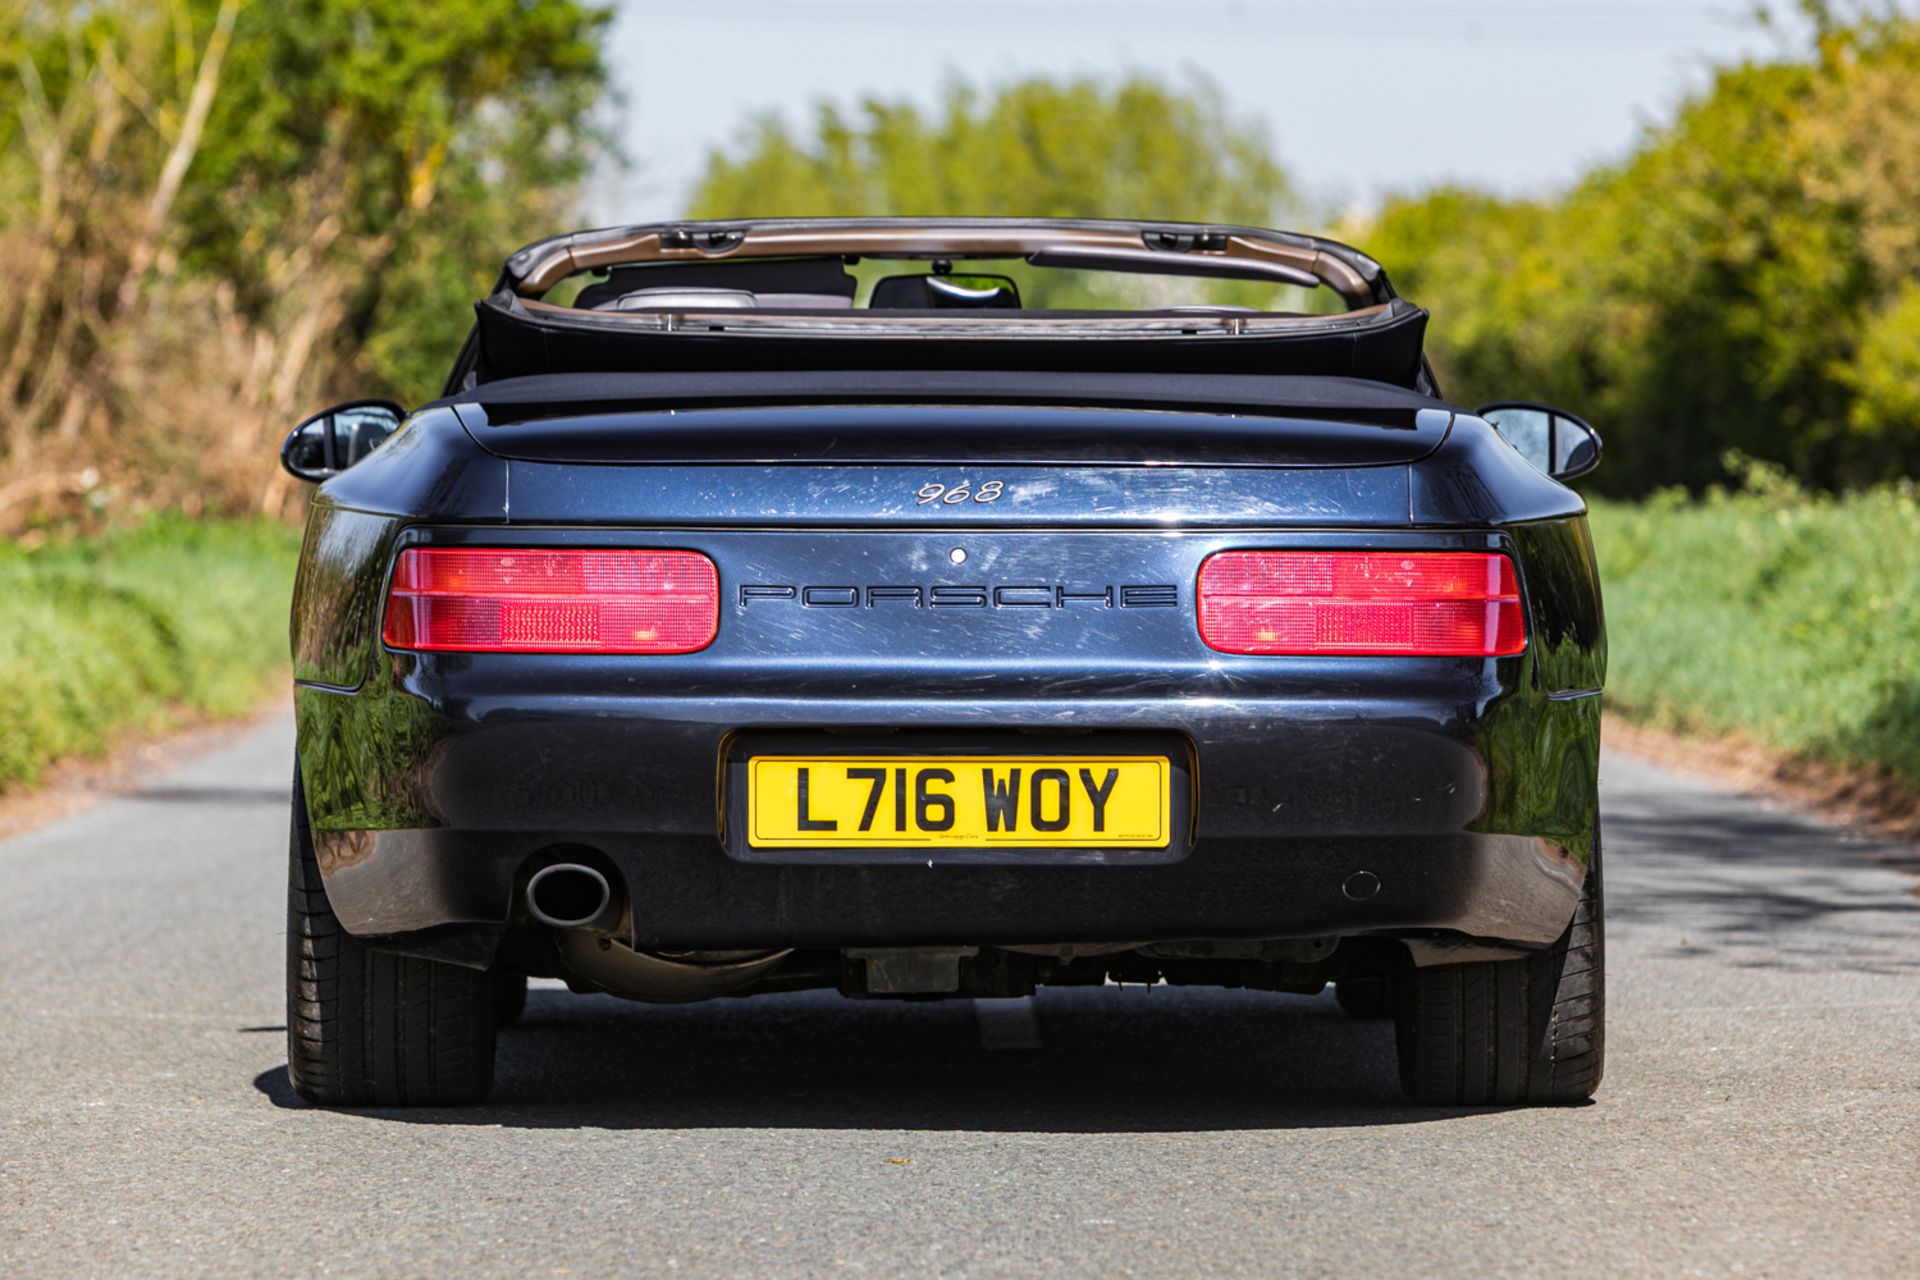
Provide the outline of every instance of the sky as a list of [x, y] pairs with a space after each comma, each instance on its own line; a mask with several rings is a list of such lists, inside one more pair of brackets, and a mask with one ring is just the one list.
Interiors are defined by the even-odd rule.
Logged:
[[931, 104], [955, 75], [986, 86], [1024, 77], [1147, 72], [1175, 82], [1197, 71], [1217, 84], [1234, 116], [1263, 124], [1278, 156], [1313, 207], [1328, 213], [1374, 207], [1384, 194], [1454, 181], [1521, 195], [1563, 188], [1591, 165], [1624, 156], [1647, 126], [1669, 119], [1683, 98], [1707, 85], [1712, 66], [1802, 48], [1798, 24], [1766, 29], [1753, 20], [1751, 0], [1025, 0], [622, 0], [611, 39], [611, 60], [623, 104], [616, 127], [633, 167], [599, 177], [589, 191], [590, 210], [599, 224], [679, 217], [712, 149], [737, 143], [751, 117], [772, 110], [802, 128], [821, 99], [850, 104], [867, 95]]

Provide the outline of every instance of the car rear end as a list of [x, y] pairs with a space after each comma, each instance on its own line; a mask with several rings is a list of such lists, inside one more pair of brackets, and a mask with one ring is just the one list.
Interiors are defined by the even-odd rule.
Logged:
[[[485, 1093], [493, 1030], [530, 973], [633, 999], [669, 1002], [825, 987], [856, 997], [1008, 996], [1119, 980], [1339, 993], [1349, 1009], [1393, 1014], [1407, 1091], [1423, 1101], [1570, 1101], [1599, 1081], [1599, 710], [1606, 644], [1584, 505], [1478, 419], [1435, 397], [1419, 348], [1426, 314], [1395, 298], [1375, 263], [1340, 246], [1273, 233], [983, 221], [956, 229], [898, 221], [569, 237], [516, 254], [457, 366], [451, 393], [319, 492], [293, 603], [299, 747], [288, 964], [295, 1085], [320, 1101], [471, 1100]], [[947, 245], [1044, 265], [1321, 281], [1354, 309], [1334, 316], [1166, 311], [1094, 319], [1005, 308], [980, 317], [853, 309], [854, 283], [837, 284], [836, 311], [761, 311], [751, 288], [739, 315], [662, 312], [688, 258], [727, 257], [733, 282], [793, 285], [783, 254], [841, 249], [935, 260]], [[538, 302], [568, 272], [611, 263], [606, 302], [610, 316]], [[452, 1085], [408, 1086], [402, 1067], [467, 1036]], [[409, 1008], [430, 1027], [409, 1057]]]
[[[1382, 425], [1282, 417], [1225, 423], [1191, 415], [821, 407], [806, 413], [825, 458], [739, 463], [725, 449], [794, 427], [792, 411], [735, 410], [689, 428], [714, 434], [709, 461], [666, 461], [649, 415], [521, 418], [499, 426], [469, 403], [436, 430], [480, 444], [468, 467], [502, 469], [510, 519], [446, 524], [322, 507], [307, 556], [310, 579], [345, 545], [381, 564], [353, 678], [304, 685], [301, 754], [309, 778], [352, 777], [338, 810], [308, 784], [329, 896], [348, 930], [482, 956], [547, 943], [527, 912], [527, 881], [547, 864], [580, 864], [605, 877], [624, 944], [639, 952], [788, 952], [782, 978], [872, 992], [870, 950], [960, 949], [925, 992], [1020, 993], [1037, 982], [1145, 975], [1310, 987], [1393, 950], [1544, 946], [1571, 918], [1592, 833], [1589, 710], [1540, 651], [1572, 640], [1557, 613], [1589, 585], [1578, 516], [1474, 528], [1415, 523], [1417, 468], [1444, 458], [1452, 415], [1420, 407]], [[1048, 453], [1047, 430], [1158, 433], [1155, 460], [1066, 462], [980, 462], [981, 440], [1006, 439], [1005, 455]], [[1295, 465], [1204, 464], [1224, 430]], [[897, 458], [945, 439], [956, 460]], [[1536, 768], [1585, 783], [1546, 794]]]

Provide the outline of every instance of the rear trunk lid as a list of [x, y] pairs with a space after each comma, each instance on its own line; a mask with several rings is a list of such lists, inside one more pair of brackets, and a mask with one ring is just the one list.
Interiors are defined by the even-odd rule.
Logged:
[[[516, 396], [480, 387], [451, 403], [478, 445], [510, 463], [510, 522], [860, 527], [938, 524], [981, 527], [1405, 526], [1409, 521], [1408, 465], [1436, 450], [1452, 423], [1448, 406], [1411, 393], [1322, 378], [1285, 398], [1332, 401], [1295, 409], [1261, 396], [1282, 379], [1215, 378], [1165, 390], [1166, 379], [1137, 379], [1116, 391], [1113, 379], [1020, 382], [1017, 394], [1046, 403], [975, 403], [994, 391], [977, 380], [928, 375], [918, 399], [838, 403], [782, 403], [780, 385], [730, 379], [718, 395], [675, 405], [596, 400], [575, 380], [560, 403], [522, 386]], [[797, 375], [784, 381], [798, 399], [817, 393]]]

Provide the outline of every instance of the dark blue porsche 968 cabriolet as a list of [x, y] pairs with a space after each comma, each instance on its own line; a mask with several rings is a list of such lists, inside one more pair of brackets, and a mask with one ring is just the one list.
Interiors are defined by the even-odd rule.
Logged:
[[292, 609], [299, 748], [293, 781], [288, 966], [290, 1073], [300, 1094], [323, 1104], [445, 1104], [478, 1101], [492, 1085], [496, 1029], [519, 1014], [529, 974], [636, 1000], [669, 1002], [826, 987], [856, 998], [1025, 996], [1043, 985], [1160, 982], [1336, 994], [1349, 1014], [1396, 1019], [1401, 1082], [1418, 1102], [1518, 1104], [1584, 1100], [1602, 1077], [1603, 993], [1598, 747], [1606, 636], [1584, 504], [1563, 482], [1596, 465], [1599, 437], [1571, 414], [1518, 402], [1468, 411], [1445, 400], [1422, 351], [1427, 319], [1363, 253], [1313, 237], [1231, 226], [1004, 219], [862, 219], [660, 224], [565, 235], [513, 255], [433, 404], [348, 403], [297, 426], [283, 450], [290, 471], [317, 482]]

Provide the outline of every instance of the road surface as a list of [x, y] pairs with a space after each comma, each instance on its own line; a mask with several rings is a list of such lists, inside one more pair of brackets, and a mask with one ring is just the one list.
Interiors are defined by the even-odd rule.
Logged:
[[1838, 833], [1698, 782], [1616, 757], [1606, 761], [1611, 1024], [1608, 1078], [1593, 1106], [1549, 1111], [1422, 1111], [1396, 1094], [1387, 1026], [1344, 1021], [1330, 999], [1144, 988], [1043, 992], [1036, 1001], [904, 1005], [805, 995], [660, 1009], [536, 988], [524, 1024], [503, 1034], [496, 1104], [472, 1111], [330, 1113], [303, 1107], [284, 1083], [282, 939], [289, 725], [278, 721], [129, 795], [0, 846], [0, 1274], [1032, 1275], [1633, 1274], [1920, 1275], [1920, 903], [1911, 880]]

